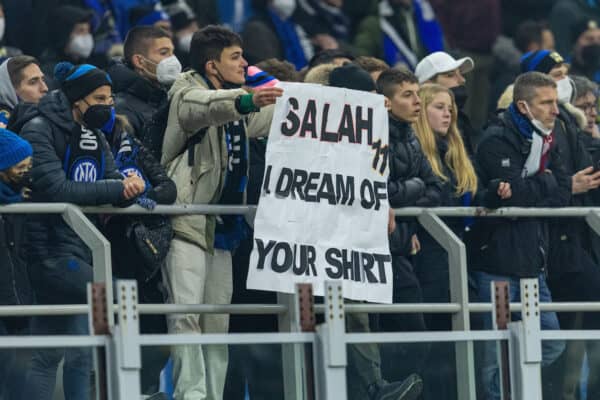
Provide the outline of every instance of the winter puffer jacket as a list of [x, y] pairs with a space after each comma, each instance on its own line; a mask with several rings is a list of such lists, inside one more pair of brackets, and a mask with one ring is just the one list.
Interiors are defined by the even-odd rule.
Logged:
[[[33, 292], [29, 278], [25, 250], [26, 228], [25, 230], [27, 216], [22, 215], [5, 214], [7, 215], [0, 215], [0, 305], [26, 305], [33, 304]], [[1, 321], [11, 330], [18, 329], [27, 325], [28, 318], [1, 317]]]
[[436, 207], [440, 202], [441, 182], [433, 172], [409, 124], [390, 117], [389, 124], [390, 133], [389, 146], [389, 163], [390, 171], [388, 181], [388, 191], [390, 205], [395, 208], [412, 206], [419, 207]]
[[[125, 115], [133, 129], [133, 133], [137, 139], [141, 140], [146, 148], [152, 151], [155, 158], [160, 158], [160, 154], [154, 153], [155, 149], [160, 149], [161, 147], [168, 116], [168, 100], [167, 91], [159, 85], [154, 84], [118, 60], [114, 60], [106, 70], [113, 81], [115, 96], [115, 108], [117, 113]], [[162, 117], [165, 121], [154, 121], [160, 115], [159, 110], [164, 110]], [[154, 126], [159, 126], [160, 132], [147, 132]]]
[[25, 239], [25, 234], [26, 216], [20, 215], [6, 214], [0, 216], [0, 305], [23, 305], [32, 304], [33, 300], [33, 295], [27, 272], [26, 256], [24, 251]]
[[[548, 158], [548, 170], [529, 177], [522, 177], [522, 171], [530, 151], [531, 143], [521, 134], [508, 112], [505, 112], [486, 129], [483, 140], [479, 145], [476, 157], [480, 182], [484, 187], [498, 179], [511, 183], [512, 197], [501, 202], [502, 207], [562, 207], [568, 205], [571, 195], [571, 179], [565, 172], [564, 166], [556, 145], [551, 148]], [[547, 224], [544, 220], [533, 218], [487, 218], [474, 227], [471, 244], [468, 248], [470, 269], [515, 277], [537, 277], [546, 267], [548, 248]]]
[[[548, 266], [551, 278], [560, 279], [564, 273], [580, 271], [584, 262], [582, 258], [585, 251], [591, 253], [592, 234], [589, 227], [583, 219], [566, 219], [559, 218], [550, 221], [549, 229], [550, 237], [550, 254]], [[559, 106], [560, 113], [555, 126], [556, 145], [565, 166], [565, 170], [569, 177], [593, 164], [592, 157], [586, 146], [585, 135], [579, 128], [575, 119], [564, 106]], [[570, 206], [581, 207], [590, 207], [598, 204], [600, 190], [594, 190], [586, 193], [571, 196]]]
[[[409, 124], [390, 117], [389, 122], [389, 166], [388, 189], [389, 204], [392, 208], [407, 207], [434, 207], [439, 205], [442, 183], [433, 172], [429, 163], [424, 155], [413, 131]], [[416, 232], [417, 226], [413, 219], [396, 218], [397, 228], [390, 240], [390, 249], [394, 255], [410, 255], [411, 245], [410, 238]]]
[[[15, 123], [15, 127], [21, 127], [20, 132], [21, 136], [30, 142], [33, 148], [33, 167], [31, 172], [32, 180], [33, 200], [39, 202], [64, 202], [84, 206], [90, 206], [110, 204], [117, 205], [125, 205], [122, 178], [117, 170], [108, 144], [100, 131], [96, 132], [101, 147], [104, 153], [104, 179], [93, 182], [76, 182], [68, 179], [63, 168], [63, 161], [71, 136], [81, 131], [81, 127], [73, 120], [71, 106], [63, 93], [57, 90], [48, 94], [42, 99], [37, 107], [31, 107], [21, 120]], [[28, 228], [28, 259], [37, 262], [64, 256], [76, 258], [91, 264], [91, 252], [80, 238], [62, 219], [60, 215], [39, 215], [31, 218], [32, 222]]]

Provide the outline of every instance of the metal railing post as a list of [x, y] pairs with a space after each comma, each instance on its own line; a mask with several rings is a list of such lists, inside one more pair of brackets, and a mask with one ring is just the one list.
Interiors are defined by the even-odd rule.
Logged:
[[[300, 400], [305, 398], [305, 354], [303, 344], [282, 344], [282, 361], [284, 385], [284, 400]], [[297, 286], [295, 294], [277, 293], [278, 304], [286, 306], [288, 312], [278, 315], [278, 327], [280, 332], [287, 332], [296, 333], [301, 332], [300, 315], [300, 298], [301, 292]]]
[[141, 399], [140, 385], [141, 353], [139, 327], [139, 316], [137, 306], [137, 282], [132, 280], [118, 280], [117, 285], [118, 313], [118, 324], [114, 326], [110, 342], [111, 352], [113, 356], [107, 366], [107, 373], [112, 377], [110, 390], [112, 395], [111, 400]]
[[[510, 285], [508, 281], [490, 281], [492, 305], [492, 322], [494, 330], [507, 330], [511, 318], [510, 311]], [[510, 400], [510, 376], [508, 358], [508, 344], [504, 341], [500, 341], [496, 343], [496, 350], [498, 358], [499, 372], [499, 379], [501, 400]]]
[[[106, 300], [107, 310], [112, 310], [113, 300], [112, 266], [111, 259], [110, 244], [102, 234], [77, 206], [67, 205], [62, 216], [65, 221], [90, 249], [92, 253], [93, 260], [94, 282], [101, 282], [106, 284]], [[114, 324], [114, 316], [110, 312], [107, 319], [109, 331], [112, 331]]]
[[509, 323], [510, 338], [509, 343], [511, 386], [511, 399], [516, 400], [542, 400], [542, 388], [541, 373], [542, 351], [540, 328], [539, 284], [537, 279], [522, 279], [520, 283], [521, 288], [522, 312], [522, 320], [514, 323]]
[[[425, 209], [418, 217], [419, 222], [427, 231], [448, 253], [450, 293], [450, 299], [452, 303], [458, 303], [462, 308], [452, 316], [452, 330], [470, 331], [470, 323], [468, 281], [466, 251], [464, 243], [446, 225], [438, 216]], [[475, 372], [474, 359], [474, 349], [473, 342], [459, 342], [455, 344], [456, 354], [457, 393], [459, 399], [470, 400], [476, 400]]]
[[315, 367], [315, 391], [317, 400], [347, 399], [347, 382], [346, 378], [347, 352], [345, 320], [344, 300], [342, 290], [342, 283], [338, 281], [334, 282], [329, 281], [325, 283], [325, 311], [324, 315], [325, 323], [317, 326], [317, 336], [313, 347]]

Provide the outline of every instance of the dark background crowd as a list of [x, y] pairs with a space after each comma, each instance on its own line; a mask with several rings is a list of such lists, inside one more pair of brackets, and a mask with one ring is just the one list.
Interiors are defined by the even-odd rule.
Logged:
[[[283, 94], [278, 82], [303, 82], [375, 93], [385, 96], [389, 113], [388, 198], [391, 207], [597, 207], [600, 200], [600, 131], [598, 127], [598, 84], [600, 80], [600, 0], [38, 0], [0, 0], [0, 205], [27, 202], [67, 202], [82, 206], [140, 206], [152, 211], [157, 204], [257, 204], [261, 191], [267, 141], [275, 101]], [[141, 216], [88, 216], [111, 242], [114, 277], [137, 280], [142, 302], [192, 304], [275, 303], [275, 294], [245, 289], [252, 244], [252, 221], [237, 215], [164, 216], [151, 213]], [[511, 301], [519, 301], [519, 278], [538, 278], [541, 301], [600, 301], [600, 242], [583, 220], [445, 218], [444, 222], [467, 245], [470, 302], [490, 302], [490, 281], [509, 281]], [[0, 304], [78, 304], [86, 302], [86, 285], [93, 277], [91, 252], [58, 215], [6, 215], [0, 215]], [[142, 391], [153, 400], [283, 399], [281, 349], [275, 346], [234, 346], [214, 345], [143, 349]], [[361, 344], [348, 347], [348, 391], [350, 399], [457, 399], [454, 347], [443, 344]], [[88, 349], [67, 348], [0, 352], [0, 399], [52, 399], [60, 366], [62, 370], [62, 394], [66, 400], [91, 398], [92, 356]], [[414, 219], [390, 216], [387, 228], [393, 267], [393, 303], [450, 302], [448, 254]], [[600, 396], [600, 348], [597, 343], [567, 343], [556, 341], [543, 343], [544, 399], [594, 399]], [[277, 332], [275, 316], [178, 315], [142, 317], [142, 333]], [[347, 315], [348, 332], [452, 330], [450, 315]], [[89, 331], [86, 316], [0, 318], [0, 334], [84, 334]], [[500, 399], [500, 376], [495, 343], [487, 343], [477, 351], [479, 399]], [[541, 329], [600, 329], [600, 318], [589, 313], [561, 314], [543, 312]], [[492, 329], [490, 314], [471, 318], [475, 329]]]

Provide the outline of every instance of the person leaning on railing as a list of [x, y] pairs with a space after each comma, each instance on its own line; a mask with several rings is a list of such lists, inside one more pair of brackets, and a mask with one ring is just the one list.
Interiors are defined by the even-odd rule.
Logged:
[[[61, 84], [61, 89], [53, 91], [41, 99], [37, 107], [32, 108], [20, 132], [21, 136], [31, 143], [34, 154], [32, 173], [32, 199], [39, 202], [67, 202], [82, 206], [113, 204], [118, 206], [130, 204], [145, 188], [144, 180], [132, 174], [125, 178], [118, 172], [108, 144], [100, 130], [114, 118], [111, 80], [105, 72], [91, 65], [74, 66], [68, 63], [60, 63], [54, 75]], [[28, 261], [37, 301], [41, 304], [79, 304], [87, 302], [87, 283], [93, 280], [92, 258], [90, 250], [71, 228], [57, 215], [34, 216], [28, 228]], [[24, 398], [47, 400], [52, 398], [59, 363], [64, 357], [63, 380], [66, 400], [87, 399], [90, 395], [91, 350], [78, 348], [61, 349], [37, 349], [33, 354], [24, 391]], [[88, 331], [87, 315], [71, 315], [58, 318], [35, 316], [31, 327], [35, 334], [82, 334]]]
[[[489, 125], [477, 150], [476, 160], [480, 181], [484, 186], [495, 180], [508, 181], [511, 186], [511, 196], [501, 201], [499, 206], [528, 207], [561, 207], [569, 204], [571, 193], [571, 181], [565, 170], [559, 149], [554, 144], [554, 126], [559, 112], [556, 84], [548, 75], [537, 72], [528, 72], [518, 77], [514, 86], [513, 102], [503, 114]], [[548, 245], [546, 237], [547, 223], [539, 219], [526, 218], [522, 219], [490, 219], [475, 225], [469, 248], [470, 273], [477, 286], [477, 301], [491, 302], [490, 281], [508, 281], [510, 285], [510, 302], [518, 301], [520, 297], [519, 278], [537, 278], [539, 282], [539, 298], [541, 302], [552, 302], [550, 291], [546, 282]], [[498, 383], [499, 372], [495, 344], [490, 342], [485, 344], [485, 354], [482, 370], [484, 386], [489, 399], [500, 399]], [[543, 366], [551, 365], [561, 354], [565, 344], [560, 341], [546, 341], [542, 344]], [[555, 312], [541, 312], [541, 329], [559, 329], [559, 323]], [[491, 315], [484, 315], [483, 322], [486, 329], [492, 328]]]
[[[29, 280], [24, 250], [26, 235], [26, 215], [6, 214], [0, 216], [0, 305], [27, 305], [33, 303], [33, 294]], [[32, 149], [30, 144], [12, 132], [4, 129], [0, 129], [0, 204], [10, 204], [19, 203], [28, 199], [30, 194], [29, 183], [29, 173], [32, 162]], [[9, 372], [14, 368], [15, 349], [10, 349], [0, 350], [0, 388], [6, 388], [9, 384], [7, 379]], [[27, 326], [28, 319], [9, 317], [0, 318], [0, 335], [15, 334]]]

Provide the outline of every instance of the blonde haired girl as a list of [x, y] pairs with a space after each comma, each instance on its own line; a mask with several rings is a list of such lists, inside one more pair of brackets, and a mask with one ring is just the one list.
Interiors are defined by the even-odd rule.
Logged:
[[[457, 125], [457, 107], [452, 92], [443, 86], [435, 84], [427, 84], [422, 86], [419, 92], [422, 106], [422, 110], [415, 125], [415, 131], [423, 151], [431, 165], [434, 172], [443, 182], [452, 186], [451, 190], [456, 198], [468, 193], [475, 194], [477, 190], [477, 177], [472, 163], [467, 153], [464, 143]], [[442, 204], [447, 206], [452, 204]]]

